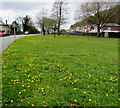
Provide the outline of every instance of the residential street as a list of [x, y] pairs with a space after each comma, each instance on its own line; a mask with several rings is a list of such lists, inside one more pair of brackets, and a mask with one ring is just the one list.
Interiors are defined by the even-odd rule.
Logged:
[[[4, 37], [0, 37], [0, 53], [6, 49], [13, 41], [19, 38], [27, 36], [34, 35], [34, 34], [30, 34], [28, 35], [15, 35], [17, 36], [12, 35]], [[37, 34], [37, 35], [38, 35], [39, 34]], [[36, 35], [36, 34], [35, 34], [35, 35]]]

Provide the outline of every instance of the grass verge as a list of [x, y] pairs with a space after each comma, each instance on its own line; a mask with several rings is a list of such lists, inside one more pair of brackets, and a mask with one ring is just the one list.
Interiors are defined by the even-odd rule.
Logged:
[[58, 37], [54, 38], [52, 35], [48, 35], [44, 36], [40, 35], [36, 36], [25, 37], [18, 39], [7, 48], [2, 54], [3, 86], [3, 106], [117, 106], [120, 99], [118, 96], [118, 39], [108, 38], [86, 37], [75, 36], [63, 37]]

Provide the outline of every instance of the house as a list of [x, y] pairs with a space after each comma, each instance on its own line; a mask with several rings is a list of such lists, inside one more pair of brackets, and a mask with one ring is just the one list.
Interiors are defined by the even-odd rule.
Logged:
[[0, 21], [0, 33], [8, 35], [10, 30], [9, 27], [9, 25], [4, 23], [1, 19]]
[[71, 32], [75, 32], [76, 30], [76, 28], [70, 28], [69, 32], [70, 31]]
[[[106, 25], [101, 28], [103, 29], [100, 29], [100, 32], [120, 32], [120, 25], [115, 23], [107, 23]], [[97, 32], [97, 25], [93, 24], [95, 25], [87, 25], [87, 27], [85, 31], [86, 32]]]
[[120, 25], [115, 23], [109, 23], [105, 25], [101, 30], [101, 32], [120, 32]]
[[[93, 24], [89, 25], [79, 26], [75, 28], [71, 28], [70, 31], [71, 32], [79, 31], [82, 32], [89, 32], [96, 33], [97, 31], [97, 25], [96, 24]], [[100, 29], [100, 32], [120, 32], [120, 25], [115, 23], [108, 23], [104, 26], [102, 27], [104, 28]]]

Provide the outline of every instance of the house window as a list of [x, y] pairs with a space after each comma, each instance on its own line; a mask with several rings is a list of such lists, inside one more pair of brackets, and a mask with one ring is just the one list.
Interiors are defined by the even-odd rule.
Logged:
[[111, 27], [108, 27], [107, 30], [111, 30]]

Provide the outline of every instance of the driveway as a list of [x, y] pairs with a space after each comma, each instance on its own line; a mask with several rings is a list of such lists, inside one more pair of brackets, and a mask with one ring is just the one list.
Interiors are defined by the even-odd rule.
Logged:
[[34, 35], [39, 35], [37, 34], [30, 34], [28, 35], [15, 35], [17, 36], [12, 35], [4, 37], [0, 37], [0, 53], [3, 51], [15, 40], [22, 37]]

